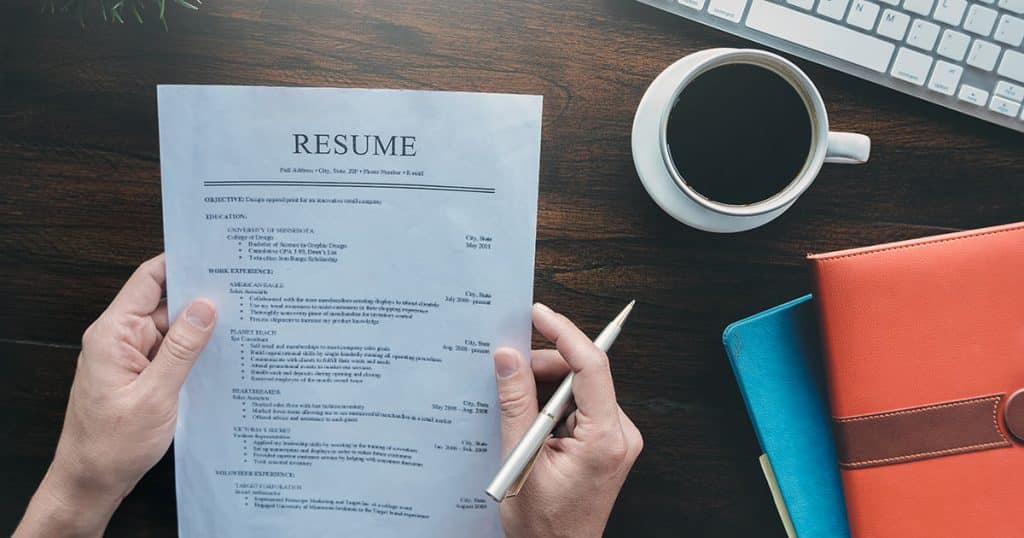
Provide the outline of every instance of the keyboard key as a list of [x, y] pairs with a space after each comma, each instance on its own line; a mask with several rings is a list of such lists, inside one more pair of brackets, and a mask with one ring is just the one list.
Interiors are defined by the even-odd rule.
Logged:
[[679, 4], [697, 10], [702, 10], [705, 4], [705, 0], [677, 0]]
[[1019, 14], [1024, 14], [1024, 0], [999, 0], [999, 7], [1010, 11]]
[[959, 83], [963, 70], [960, 66], [939, 60], [936, 64], [928, 84], [928, 88], [946, 95], [953, 95]]
[[1024, 101], [1024, 87], [1004, 81], [999, 81], [995, 88], [995, 94], [1008, 99], [1018, 102]]
[[1016, 51], [1008, 50], [1004, 55], [998, 69], [998, 74], [1013, 79], [1019, 82], [1024, 82], [1024, 54]]
[[799, 7], [803, 9], [810, 10], [814, 7], [814, 0], [787, 0], [787, 3]]
[[818, 13], [827, 17], [837, 20], [841, 20], [845, 13], [849, 0], [820, 0], [817, 10]]
[[1003, 15], [1000, 19], [993, 36], [995, 40], [1017, 48], [1024, 40], [1024, 19], [1022, 19], [1008, 15]]
[[899, 49], [890, 74], [897, 78], [919, 86], [923, 85], [927, 76], [932, 63], [932, 58], [928, 56], [904, 47]]
[[912, 24], [906, 41], [910, 45], [924, 50], [929, 51], [933, 48], [939, 33], [940, 27], [937, 25], [917, 18]]
[[880, 0], [887, 4], [894, 6], [899, 6], [900, 2], [900, 0]]
[[1020, 110], [1021, 106], [1020, 104], [995, 95], [989, 105], [989, 109], [1001, 114], [1012, 117], [1015, 117]]
[[1002, 49], [998, 46], [988, 42], [976, 39], [970, 48], [967, 58], [967, 63], [970, 65], [986, 71], [990, 71], [995, 67], [996, 61]]
[[995, 10], [978, 5], [972, 5], [963, 26], [968, 31], [979, 35], [986, 36], [990, 34], [996, 19], [997, 13]]
[[910, 17], [903, 13], [887, 8], [883, 14], [877, 30], [879, 34], [892, 39], [901, 41], [905, 34], [910, 21]]
[[963, 101], [979, 106], [983, 106], [987, 103], [989, 94], [985, 91], [975, 87], [965, 84], [959, 89], [958, 98]]
[[895, 48], [891, 43], [792, 9], [763, 0], [753, 0], [745, 23], [750, 28], [858, 65], [883, 73], [887, 68]]
[[952, 26], [958, 26], [960, 23], [967, 6], [966, 0], [939, 0], [938, 4], [933, 15], [934, 19]]
[[903, 7], [905, 10], [925, 16], [929, 15], [935, 0], [904, 0]]
[[871, 30], [874, 26], [876, 20], [880, 9], [879, 5], [865, 0], [855, 0], [847, 18], [847, 22], [852, 25], [867, 30]]
[[970, 39], [968, 35], [952, 30], [947, 29], [943, 33], [937, 51], [941, 55], [959, 62], [963, 60], [969, 45]]
[[746, 0], [711, 0], [708, 8], [708, 12], [713, 15], [737, 23], [741, 20], [746, 3]]

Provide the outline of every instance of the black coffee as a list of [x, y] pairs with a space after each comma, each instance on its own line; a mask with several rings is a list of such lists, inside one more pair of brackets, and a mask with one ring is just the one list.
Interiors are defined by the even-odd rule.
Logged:
[[676, 168], [686, 183], [708, 199], [727, 204], [744, 205], [762, 201], [781, 191], [795, 179], [807, 160], [811, 144], [811, 122], [806, 105], [795, 88], [773, 71], [750, 64], [731, 64], [712, 69], [700, 75], [682, 90], [670, 114], [667, 126], [667, 143]]

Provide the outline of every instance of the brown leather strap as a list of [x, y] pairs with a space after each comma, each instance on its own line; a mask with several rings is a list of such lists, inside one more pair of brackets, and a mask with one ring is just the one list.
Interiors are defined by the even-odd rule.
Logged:
[[1000, 429], [996, 413], [1004, 394], [981, 397], [862, 416], [838, 418], [833, 419], [840, 465], [852, 469], [908, 462], [922, 459], [1011, 446], [1010, 442]]

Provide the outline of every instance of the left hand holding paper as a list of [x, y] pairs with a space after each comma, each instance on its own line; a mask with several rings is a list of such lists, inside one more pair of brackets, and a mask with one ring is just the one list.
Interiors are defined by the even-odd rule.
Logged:
[[166, 302], [161, 301], [165, 283], [165, 262], [163, 254], [144, 263], [137, 269], [102, 315], [85, 331], [63, 428], [53, 461], [14, 536], [100, 536], [113, 512], [142, 476], [165, 455], [175, 432], [179, 389], [209, 339], [217, 319], [214, 304], [201, 298], [188, 305], [173, 323], [169, 324]]

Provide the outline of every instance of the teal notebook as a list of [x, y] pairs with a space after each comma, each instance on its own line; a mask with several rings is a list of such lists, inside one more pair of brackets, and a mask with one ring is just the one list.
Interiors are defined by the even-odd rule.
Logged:
[[816, 314], [812, 300], [808, 295], [731, 324], [724, 332], [723, 341], [763, 452], [761, 462], [788, 534], [802, 538], [846, 538], [850, 536], [837, 463], [825, 390]]

